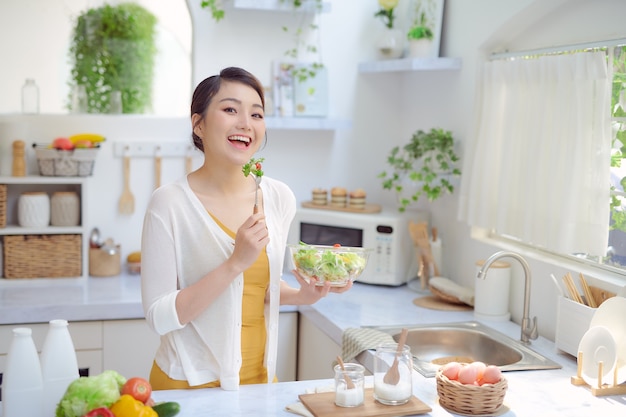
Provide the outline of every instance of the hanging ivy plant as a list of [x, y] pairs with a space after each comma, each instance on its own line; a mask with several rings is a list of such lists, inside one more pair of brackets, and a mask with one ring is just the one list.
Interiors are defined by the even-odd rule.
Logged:
[[[301, 59], [304, 54], [319, 56], [319, 27], [315, 22], [307, 23], [302, 19], [300, 23], [294, 30], [286, 26], [282, 26], [282, 31], [288, 34], [293, 34], [294, 46], [285, 51], [284, 55], [287, 57], [297, 61]], [[324, 67], [323, 63], [319, 59], [307, 66], [293, 66], [292, 75], [297, 82], [303, 82], [310, 78], [314, 77], [320, 69]], [[209, 10], [214, 20], [218, 22], [225, 17], [225, 10], [223, 9], [221, 0], [201, 0], [201, 7]], [[323, 6], [322, 0], [279, 0], [282, 2], [291, 2], [295, 11], [311, 3], [311, 9], [316, 13], [320, 13]], [[314, 42], [308, 41], [312, 38], [316, 38]]]
[[[123, 3], [115, 6], [107, 5], [97, 8], [91, 8], [78, 16], [71, 41], [70, 55], [73, 66], [71, 71], [70, 92], [76, 85], [84, 85], [87, 93], [87, 112], [92, 113], [109, 113], [111, 91], [122, 91], [123, 113], [144, 113], [151, 107], [155, 55], [157, 51], [155, 40], [156, 17], [140, 5], [133, 3]], [[70, 98], [68, 108], [72, 111]]]

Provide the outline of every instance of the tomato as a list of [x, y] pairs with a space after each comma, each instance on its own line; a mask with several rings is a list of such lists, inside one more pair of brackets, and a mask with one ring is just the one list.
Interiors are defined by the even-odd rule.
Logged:
[[136, 400], [140, 401], [145, 404], [151, 397], [152, 391], [151, 385], [146, 379], [139, 377], [134, 377], [127, 380], [127, 381], [123, 386], [121, 390], [121, 395], [127, 394], [132, 396]]
[[261, 170], [262, 166], [260, 162], [259, 164], [257, 161], [256, 165], [256, 169], [259, 170]]
[[332, 246], [336, 248], [341, 247], [341, 244], [337, 243], [336, 243]]

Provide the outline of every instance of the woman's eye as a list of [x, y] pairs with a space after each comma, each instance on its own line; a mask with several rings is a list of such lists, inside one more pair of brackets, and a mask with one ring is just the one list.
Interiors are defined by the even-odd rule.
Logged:
[[264, 115], [261, 113], [254, 113], [252, 116], [252, 117], [262, 119], [264, 118]]
[[225, 112], [230, 113], [234, 113], [236, 112], [235, 108], [231, 107], [228, 107], [224, 109]]

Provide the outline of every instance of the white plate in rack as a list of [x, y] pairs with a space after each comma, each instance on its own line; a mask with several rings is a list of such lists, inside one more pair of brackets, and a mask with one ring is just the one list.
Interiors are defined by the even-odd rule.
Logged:
[[593, 387], [598, 387], [599, 362], [603, 362], [602, 373], [602, 383], [611, 383], [617, 360], [617, 348], [615, 340], [609, 329], [603, 326], [595, 326], [589, 328], [580, 341], [578, 350], [582, 355], [582, 365], [581, 369], [582, 377], [586, 383]]
[[617, 385], [626, 382], [626, 297], [614, 296], [604, 301], [597, 309], [590, 322], [590, 327], [601, 326], [606, 327], [610, 332], [615, 340], [617, 352]]

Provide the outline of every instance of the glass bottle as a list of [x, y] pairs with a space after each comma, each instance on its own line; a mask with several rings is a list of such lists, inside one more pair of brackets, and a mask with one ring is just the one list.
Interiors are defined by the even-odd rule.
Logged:
[[28, 78], [22, 88], [22, 113], [27, 114], [35, 114], [39, 113], [39, 90], [37, 85], [34, 79]]
[[65, 320], [57, 319], [50, 321], [47, 334], [42, 349], [40, 358], [43, 383], [43, 406], [44, 414], [48, 416], [53, 416], [57, 405], [63, 396], [67, 388], [71, 382], [79, 378], [77, 359], [72, 339], [68, 327], [68, 322]]
[[6, 370], [4, 374], [2, 390], [3, 417], [42, 417], [42, 404], [43, 382], [39, 356], [33, 340], [31, 328], [20, 327], [13, 329], [13, 338], [8, 352]]

